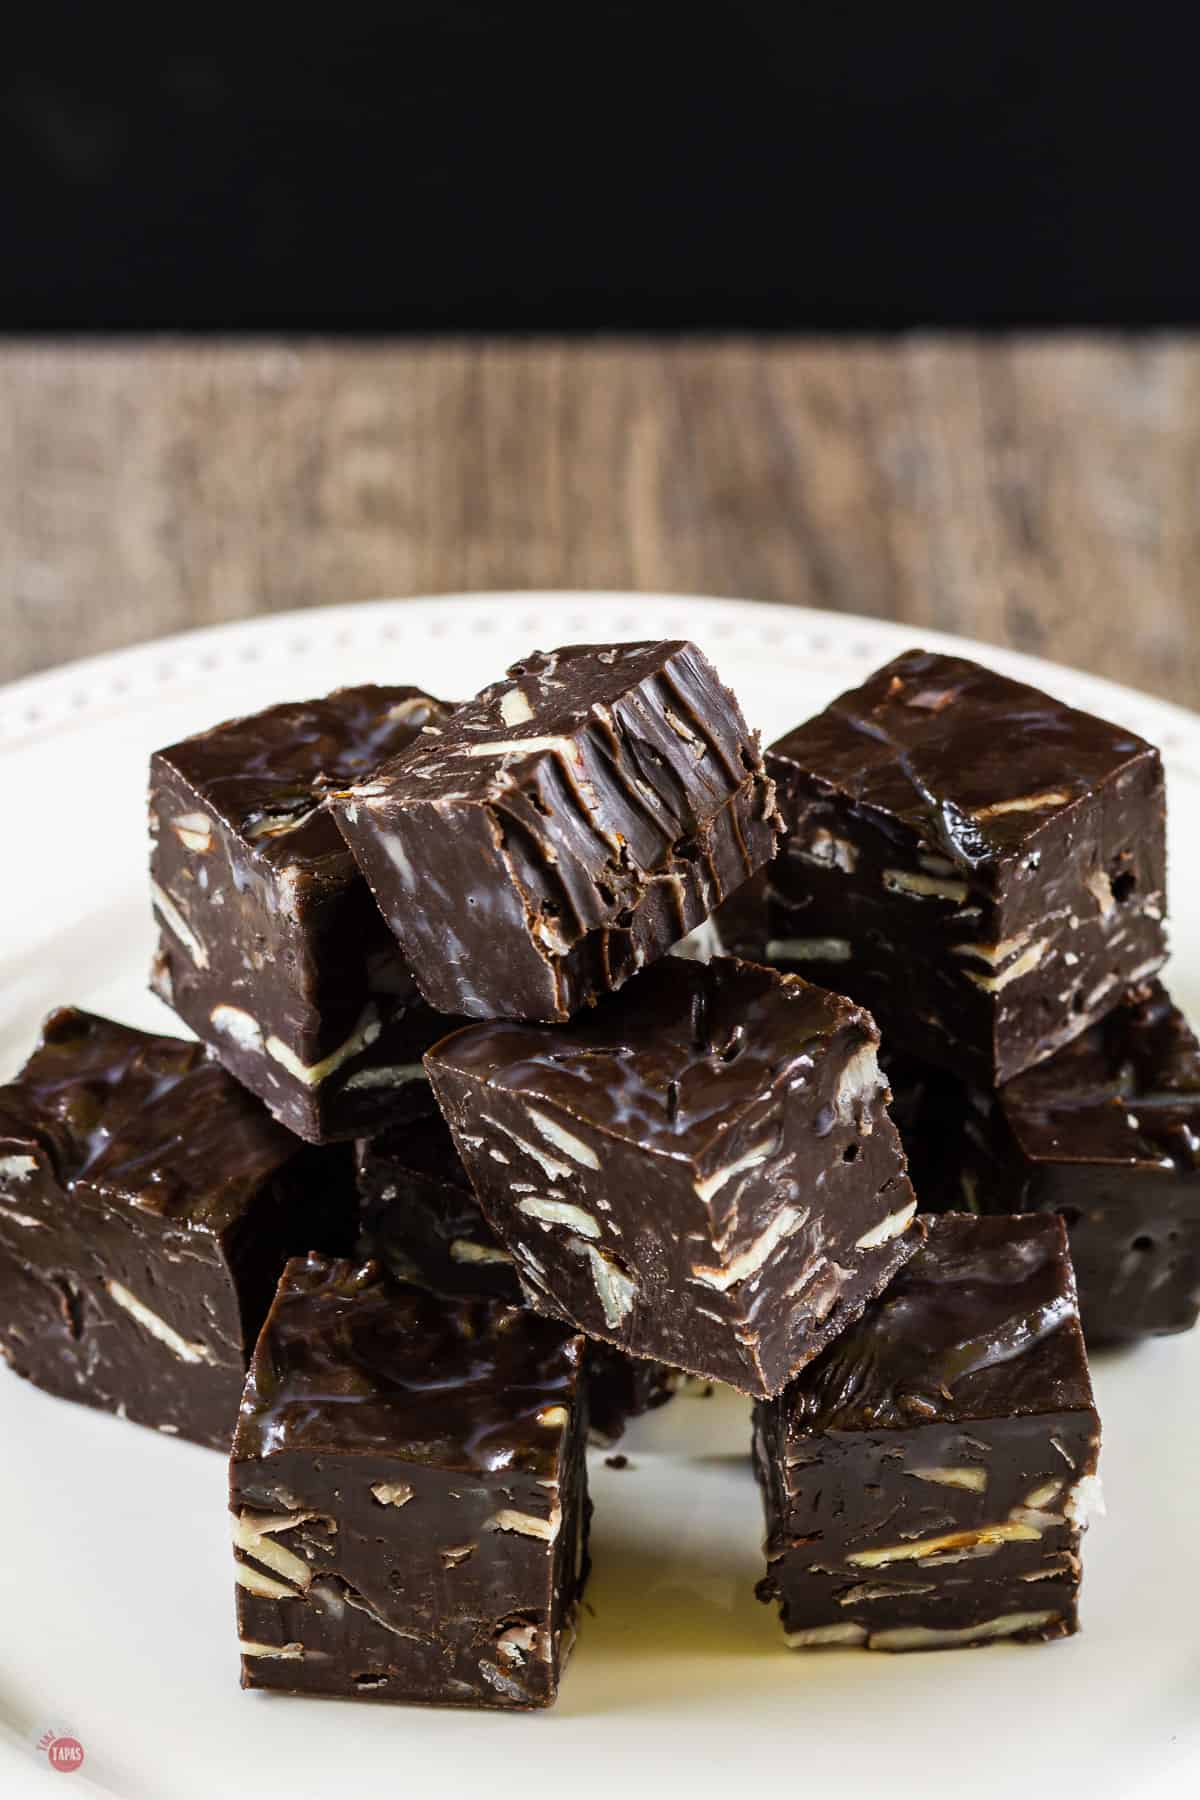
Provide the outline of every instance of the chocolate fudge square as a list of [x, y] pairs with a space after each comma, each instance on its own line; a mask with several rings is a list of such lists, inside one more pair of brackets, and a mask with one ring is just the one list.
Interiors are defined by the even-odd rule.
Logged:
[[425, 727], [421, 740], [331, 801], [342, 830], [430, 1005], [469, 1017], [561, 1021], [670, 949], [773, 854], [780, 825], [757, 737], [707, 659], [689, 642], [669, 641], [564, 648], [526, 658], [451, 717]]
[[[374, 1139], [361, 1141], [357, 1148], [360, 1203], [359, 1252], [379, 1259], [398, 1279], [412, 1281], [446, 1295], [485, 1295], [519, 1306], [524, 1300], [513, 1260], [487, 1224], [444, 1120], [438, 1115], [389, 1128]], [[668, 1402], [675, 1390], [675, 1372], [591, 1340], [586, 1355], [589, 1419], [593, 1441], [611, 1445], [620, 1438], [629, 1419]]]
[[1165, 961], [1165, 799], [1160, 755], [1140, 737], [964, 659], [916, 650], [904, 654], [772, 746], [767, 758], [789, 833], [770, 875], [768, 959], [848, 994], [873, 1011], [887, 1043], [987, 1086], [1000, 1085], [1057, 1050], [1110, 1010], [1125, 987], [1151, 975]]
[[495, 1708], [527, 1708], [552, 1704], [573, 1639], [587, 1566], [586, 1404], [581, 1385], [582, 1339], [528, 1312], [483, 1298], [451, 1300], [382, 1279], [378, 1266], [310, 1257], [288, 1264], [253, 1358], [233, 1448], [230, 1480], [243, 1686], [291, 1692]]
[[923, 1144], [939, 1146], [937, 1168], [918, 1189], [924, 1206], [971, 1207], [984, 1213], [1057, 1211], [1067, 1223], [1085, 1336], [1091, 1347], [1192, 1329], [1200, 1309], [1200, 1043], [1160, 982], [1152, 981], [1129, 991], [1112, 1012], [1050, 1059], [992, 1093], [966, 1088], [947, 1075], [927, 1084], [915, 1134]]
[[877, 1062], [878, 1033], [863, 1009], [797, 978], [727, 958], [701, 964], [669, 956], [577, 1020], [560, 1027], [497, 1022], [469, 1026], [443, 1040], [426, 1058], [434, 1090], [488, 1220], [515, 1260], [530, 1304], [619, 1348], [758, 1395], [772, 1394], [851, 1322], [916, 1248], [915, 1203]]
[[352, 1174], [346, 1150], [308, 1148], [275, 1122], [196, 1042], [152, 1036], [72, 1008], [50, 1016], [41, 1043], [16, 1080], [0, 1089], [0, 1349], [15, 1371], [47, 1391], [227, 1451], [251, 1350], [286, 1258], [307, 1248], [348, 1249], [352, 1234]]
[[418, 688], [369, 686], [337, 690], [325, 699], [281, 705], [225, 723], [155, 754], [151, 766], [152, 895], [161, 938], [151, 984], [231, 1071], [289, 1128], [315, 1143], [360, 1135], [388, 1118], [430, 1110], [421, 1070], [422, 1052], [449, 1026], [423, 1002], [401, 955], [322, 800], [326, 786], [355, 780], [411, 742], [448, 710]]
[[1076, 1631], [1081, 1529], [1100, 1500], [1096, 1470], [1100, 1437], [1062, 1221], [1053, 1217], [987, 1218], [946, 1214], [929, 1221], [929, 1238], [882, 1297], [781, 1395], [756, 1407], [754, 1455], [766, 1511], [768, 1571], [759, 1598], [778, 1601], [788, 1644], [797, 1648], [843, 1645], [895, 1651], [944, 1648], [1005, 1638], [1050, 1639]]

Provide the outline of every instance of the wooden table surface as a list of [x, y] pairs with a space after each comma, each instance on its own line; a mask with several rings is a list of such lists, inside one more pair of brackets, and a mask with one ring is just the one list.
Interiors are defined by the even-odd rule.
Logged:
[[142, 638], [264, 611], [376, 596], [493, 588], [633, 588], [738, 595], [880, 615], [1008, 643], [1200, 706], [1200, 344], [1169, 337], [1115, 340], [1060, 337], [994, 342], [913, 338], [890, 342], [223, 344], [216, 343], [12, 344], [0, 348], [0, 680]]

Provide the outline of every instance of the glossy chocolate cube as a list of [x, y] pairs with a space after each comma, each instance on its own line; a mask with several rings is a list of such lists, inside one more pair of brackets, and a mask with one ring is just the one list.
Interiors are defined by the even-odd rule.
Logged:
[[666, 952], [773, 854], [780, 825], [758, 743], [733, 695], [695, 645], [670, 642], [572, 646], [526, 658], [451, 717], [427, 727], [420, 741], [333, 800], [338, 822], [431, 1006], [470, 1017], [562, 1021]]
[[878, 1034], [863, 1009], [800, 980], [727, 958], [704, 964], [670, 956], [566, 1027], [499, 1022], [470, 1026], [440, 1042], [426, 1059], [435, 1092], [488, 1220], [515, 1260], [529, 1303], [618, 1348], [762, 1395], [774, 1392], [852, 1321], [916, 1248], [915, 1203], [876, 1058]]
[[323, 802], [326, 788], [367, 774], [448, 710], [413, 687], [366, 686], [339, 690], [322, 700], [282, 705], [225, 723], [155, 754], [151, 766], [151, 889], [161, 938], [151, 984], [243, 1084], [292, 1130], [315, 1143], [360, 1135], [388, 1119], [429, 1111], [421, 1054], [450, 1024], [427, 1006]]
[[0, 1349], [16, 1372], [50, 1392], [216, 1448], [228, 1449], [250, 1352], [287, 1256], [310, 1248], [349, 1248], [353, 1224], [352, 1175], [347, 1151], [307, 1147], [280, 1126], [196, 1043], [154, 1036], [66, 1008], [48, 1019], [42, 1041], [17, 1080], [0, 1089]]
[[928, 1240], [879, 1299], [782, 1394], [756, 1408], [754, 1453], [766, 1513], [768, 1570], [759, 1598], [777, 1602], [789, 1646], [796, 1648], [851, 1646], [893, 1651], [937, 1649], [1007, 1639], [1044, 1640], [1076, 1631], [1081, 1530], [1098, 1502], [1099, 1433], [1063, 1224], [1056, 1218], [982, 1218], [949, 1214], [930, 1220]]
[[772, 746], [767, 757], [788, 832], [769, 875], [767, 959], [848, 994], [873, 1011], [889, 1049], [904, 1050], [987, 1087], [999, 1085], [1054, 1053], [1113, 1008], [1125, 987], [1151, 975], [1165, 961], [1165, 798], [1160, 754], [1138, 736], [961, 658], [911, 650]]
[[483, 1298], [451, 1300], [384, 1279], [377, 1265], [309, 1258], [288, 1264], [251, 1364], [233, 1450], [230, 1480], [243, 1686], [288, 1692], [496, 1708], [527, 1708], [552, 1704], [574, 1635], [587, 1564], [586, 1403], [581, 1386], [582, 1339], [525, 1311]]

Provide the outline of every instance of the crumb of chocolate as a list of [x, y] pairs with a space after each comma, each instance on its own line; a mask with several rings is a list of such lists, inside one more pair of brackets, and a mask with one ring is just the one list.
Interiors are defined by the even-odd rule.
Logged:
[[625, 1470], [633, 1467], [627, 1456], [622, 1453], [618, 1453], [605, 1458], [606, 1466], [615, 1470]]

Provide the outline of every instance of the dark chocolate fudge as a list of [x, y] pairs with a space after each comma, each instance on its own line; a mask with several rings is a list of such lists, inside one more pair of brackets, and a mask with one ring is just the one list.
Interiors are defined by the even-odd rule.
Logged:
[[482, 1707], [531, 1707], [552, 1704], [572, 1642], [587, 1565], [586, 1404], [581, 1385], [582, 1339], [522, 1309], [484, 1298], [452, 1300], [383, 1280], [375, 1263], [331, 1262], [314, 1256], [289, 1263], [254, 1354], [233, 1447], [230, 1482], [243, 1686], [293, 1692]]
[[489, 1221], [515, 1259], [529, 1303], [623, 1349], [762, 1396], [774, 1392], [854, 1319], [916, 1248], [915, 1204], [876, 1058], [878, 1034], [863, 1009], [798, 979], [727, 958], [702, 964], [668, 956], [570, 1025], [557, 1027], [498, 1022], [470, 1026], [443, 1040], [426, 1058], [435, 1093]]
[[1143, 739], [961, 658], [911, 650], [779, 741], [767, 753], [789, 834], [769, 877], [768, 959], [852, 996], [874, 1013], [887, 1043], [987, 1086], [1001, 1084], [1054, 1052], [1111, 1009], [1125, 987], [1154, 973], [1165, 960], [1165, 799], [1160, 755]]
[[998, 1638], [1049, 1639], [1077, 1630], [1080, 1530], [1100, 1500], [1096, 1472], [1099, 1435], [1063, 1223], [1052, 1217], [988, 1218], [946, 1214], [929, 1222], [929, 1238], [882, 1297], [780, 1396], [756, 1407], [754, 1452], [766, 1510], [768, 1571], [759, 1598], [778, 1601], [788, 1644], [798, 1648], [843, 1645], [898, 1651], [976, 1644]]
[[780, 826], [757, 737], [707, 659], [689, 642], [570, 646], [526, 658], [451, 717], [425, 726], [420, 741], [331, 801], [342, 829], [431, 1006], [473, 1018], [511, 1017], [560, 1022], [668, 950], [773, 854]]
[[313, 1142], [357, 1136], [401, 1114], [427, 1112], [431, 1105], [421, 1070], [422, 1052], [452, 1023], [434, 1014], [421, 998], [401, 955], [323, 802], [324, 787], [370, 773], [449, 710], [416, 688], [366, 686], [340, 690], [321, 700], [281, 705], [226, 723], [155, 754], [151, 767], [152, 894], [162, 937], [151, 984], [226, 1065], [290, 1129]]
[[[378, 1257], [398, 1279], [413, 1281], [446, 1295], [487, 1295], [519, 1306], [524, 1299], [513, 1261], [485, 1220], [444, 1120], [438, 1115], [392, 1128], [358, 1146], [358, 1177], [361, 1209], [360, 1254]], [[592, 1439], [609, 1445], [618, 1440], [628, 1420], [668, 1401], [675, 1390], [674, 1372], [601, 1343], [588, 1342], [586, 1361]]]
[[946, 1074], [925, 1082], [919, 1115], [901, 1129], [923, 1171], [918, 1187], [923, 1207], [971, 1208], [985, 1213], [1054, 1211], [1066, 1219], [1086, 1339], [1091, 1346], [1191, 1329], [1200, 1310], [1200, 1043], [1157, 980], [1134, 988], [1110, 1014], [1054, 1056], [993, 1093], [966, 1088]]
[[197, 1043], [153, 1036], [71, 1009], [62, 1009], [47, 1020], [42, 1041], [17, 1080], [0, 1089], [0, 1350], [17, 1372], [52, 1393], [227, 1451], [250, 1353], [286, 1257], [307, 1248], [348, 1249], [353, 1229], [352, 1174], [347, 1150], [308, 1148], [275, 1122]]

